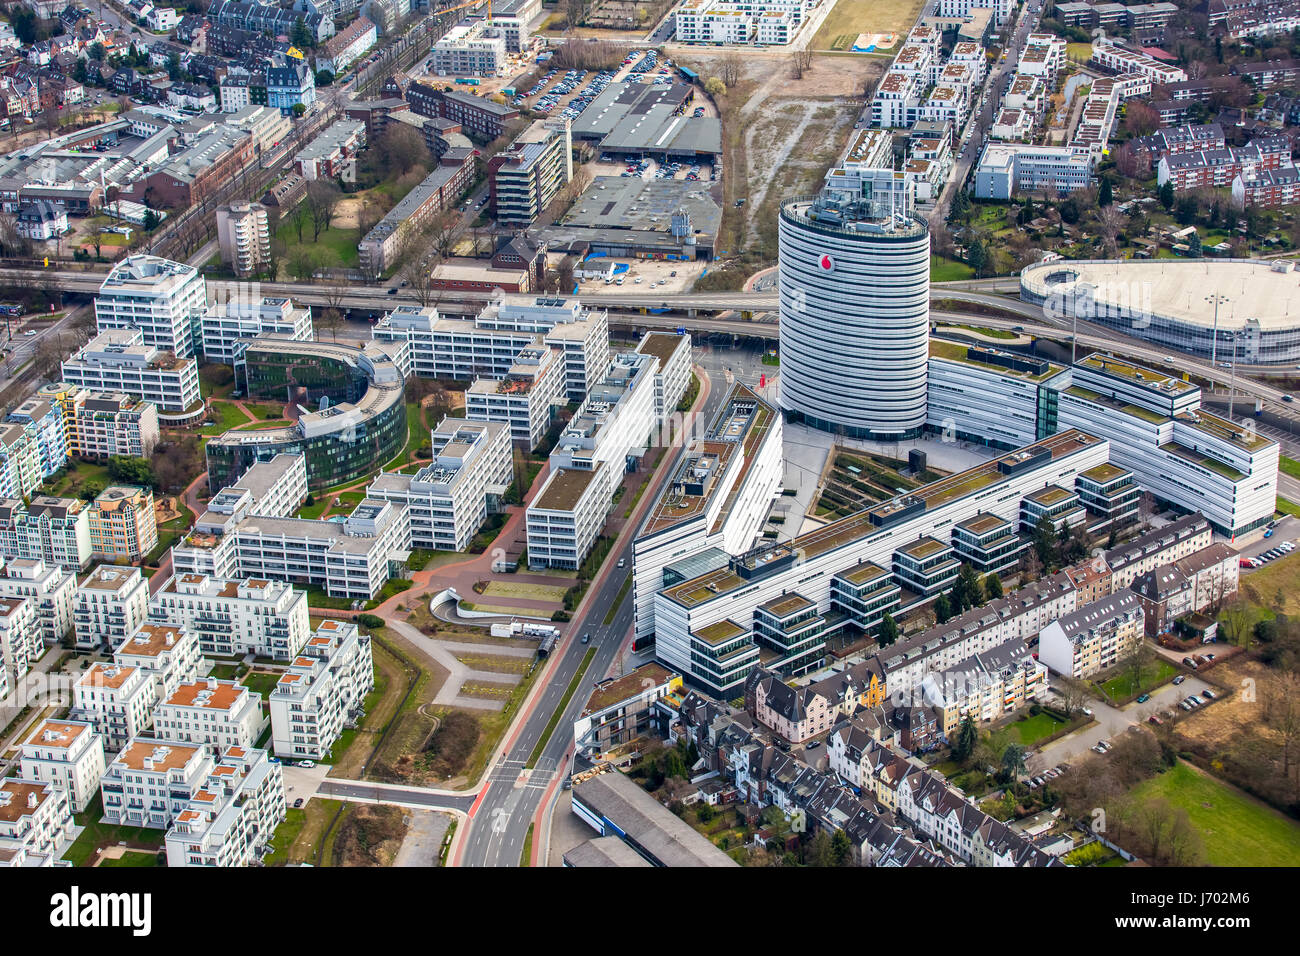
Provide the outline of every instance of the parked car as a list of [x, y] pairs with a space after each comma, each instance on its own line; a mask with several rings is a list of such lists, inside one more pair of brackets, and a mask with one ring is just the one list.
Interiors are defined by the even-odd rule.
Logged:
[[805, 750], [812, 750], [820, 747], [820, 741], [814, 740], [805, 745]]
[[301, 808], [304, 804], [304, 798], [300, 797], [294, 800], [293, 807], [296, 808]]
[[1161, 725], [1164, 721], [1157, 715], [1153, 714], [1148, 717], [1148, 722], [1155, 725]]
[[1184, 700], [1179, 703], [1180, 708], [1184, 710], [1189, 712], [1192, 710], [1192, 706], [1190, 704], [1187, 700]]
[[315, 762], [311, 760], [303, 760], [298, 762], [298, 766], [306, 769], [310, 769], [315, 767]]
[[1185, 675], [1180, 674], [1174, 678], [1172, 683], [1175, 685], [1179, 685], [1183, 683], [1187, 679]]
[[1208, 700], [1213, 700], [1217, 699], [1217, 695], [1211, 690], [1207, 688], [1201, 692], [1201, 697], [1202, 697]]
[[1140, 704], [1145, 703], [1150, 700], [1150, 695], [1144, 693], [1137, 698], [1136, 702]]

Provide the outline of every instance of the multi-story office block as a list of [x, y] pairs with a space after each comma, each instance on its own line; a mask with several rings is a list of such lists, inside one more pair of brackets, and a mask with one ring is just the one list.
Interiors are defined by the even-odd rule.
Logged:
[[311, 311], [309, 307], [295, 306], [291, 299], [280, 297], [263, 297], [255, 302], [233, 301], [215, 303], [204, 311], [201, 323], [202, 348], [206, 361], [236, 366], [250, 341], [260, 335], [267, 334], [297, 341], [311, 341], [314, 337]]
[[348, 722], [359, 718], [365, 696], [374, 687], [374, 670], [370, 636], [361, 632], [351, 622], [327, 620], [320, 624], [299, 655], [281, 677], [269, 698], [274, 751], [282, 757], [320, 759], [327, 755]]
[[521, 350], [503, 378], [480, 378], [475, 380], [465, 394], [466, 418], [486, 422], [502, 422], [509, 425], [512, 439], [530, 450], [540, 444], [550, 424], [555, 406], [562, 402], [564, 379], [564, 362], [559, 351], [544, 345], [530, 345]]
[[138, 567], [116, 567], [109, 565], [99, 565], [77, 588], [72, 609], [77, 648], [93, 650], [103, 646], [113, 646], [135, 632], [136, 628], [146, 620], [149, 597], [148, 583]]
[[662, 426], [676, 410], [690, 383], [691, 373], [691, 336], [660, 332], [646, 332], [637, 347], [639, 353], [653, 355], [658, 359], [658, 367], [655, 373], [655, 409], [656, 419]]
[[61, 365], [64, 381], [94, 391], [120, 392], [155, 405], [162, 411], [176, 413], [196, 409], [201, 401], [196, 360], [192, 358], [182, 358], [144, 342], [142, 331], [133, 327], [102, 331]]
[[516, 138], [506, 149], [489, 160], [488, 168], [490, 196], [497, 221], [503, 225], [526, 227], [534, 223], [556, 196], [572, 179], [572, 142], [568, 117], [538, 120]]
[[944, 436], [1005, 449], [1022, 447], [1050, 434], [1054, 427], [1055, 392], [1052, 388], [1063, 374], [1068, 382], [1068, 371], [1058, 364], [982, 346], [969, 346], [932, 337], [929, 344], [926, 428]]
[[105, 757], [102, 739], [91, 724], [83, 721], [50, 719], [39, 722], [22, 746], [20, 758], [20, 777], [49, 784], [66, 791], [73, 813], [81, 813], [88, 807], [98, 790], [105, 767]]
[[[658, 501], [652, 507], [633, 545], [635, 639], [641, 645], [655, 638], [655, 595], [661, 588], [683, 580], [668, 570], [677, 563], [712, 553], [725, 565], [729, 555], [747, 552], [761, 528], [782, 475], [782, 416], [746, 386], [736, 384], [708, 430], [688, 445]], [[676, 668], [675, 659], [665, 655], [663, 659]]]
[[241, 656], [249, 653], [282, 661], [290, 660], [298, 654], [310, 632], [306, 593], [278, 581], [254, 578], [230, 580], [194, 573], [177, 573], [153, 595], [149, 611], [150, 619], [182, 624], [187, 632], [196, 635], [202, 654], [218, 656]]
[[139, 329], [142, 343], [160, 352], [170, 353], [178, 360], [194, 355], [199, 320], [206, 304], [205, 282], [196, 267], [148, 255], [134, 255], [122, 260], [115, 265], [101, 286], [95, 301], [97, 330]]
[[465, 551], [489, 514], [497, 510], [500, 498], [513, 479], [511, 431], [507, 423], [491, 421], [481, 422], [447, 417], [431, 431], [432, 460], [413, 475], [383, 472], [366, 488], [369, 498], [404, 504], [409, 512], [413, 548]]

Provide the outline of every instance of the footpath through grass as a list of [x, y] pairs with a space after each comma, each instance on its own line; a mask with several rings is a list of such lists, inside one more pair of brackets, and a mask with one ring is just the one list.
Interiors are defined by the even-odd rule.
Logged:
[[1180, 761], [1175, 767], [1139, 785], [1132, 793], [1138, 799], [1165, 798], [1171, 805], [1184, 809], [1204, 842], [1208, 862], [1215, 866], [1300, 867], [1300, 825], [1272, 808], [1190, 765]]
[[596, 652], [596, 648], [590, 647], [586, 653], [580, 665], [560, 702], [555, 709], [536, 745], [530, 755], [525, 765], [528, 769], [534, 767], [560, 719], [582, 680]]

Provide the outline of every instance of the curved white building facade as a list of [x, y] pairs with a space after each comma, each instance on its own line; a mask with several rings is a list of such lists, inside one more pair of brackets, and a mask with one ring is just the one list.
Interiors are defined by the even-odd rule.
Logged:
[[891, 213], [871, 215], [880, 208], [868, 202], [848, 203], [822, 198], [784, 202], [780, 212], [780, 404], [790, 419], [847, 436], [880, 440], [905, 439], [921, 435], [927, 416], [927, 370], [929, 323], [929, 233], [925, 221], [914, 216]]

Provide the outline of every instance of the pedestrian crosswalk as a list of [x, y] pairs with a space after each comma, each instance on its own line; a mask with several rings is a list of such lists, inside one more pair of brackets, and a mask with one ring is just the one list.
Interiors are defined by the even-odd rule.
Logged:
[[506, 759], [502, 758], [493, 768], [488, 777], [490, 783], [507, 784], [517, 788], [546, 789], [556, 776], [558, 761], [554, 758], [541, 758], [533, 769], [525, 768], [525, 761], [521, 759]]

